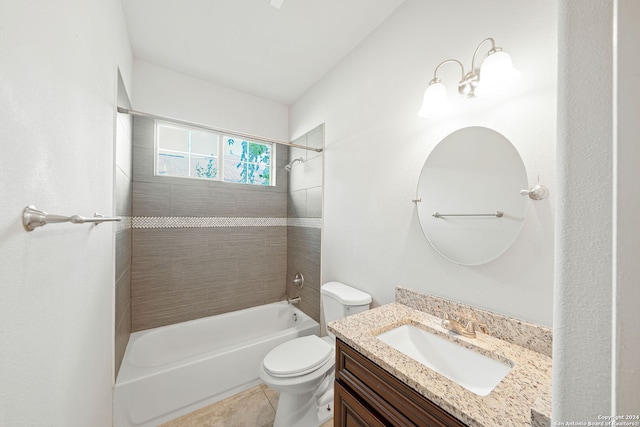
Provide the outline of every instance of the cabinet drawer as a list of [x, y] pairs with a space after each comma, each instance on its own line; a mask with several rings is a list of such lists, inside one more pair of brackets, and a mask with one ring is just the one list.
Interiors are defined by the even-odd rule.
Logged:
[[341, 341], [337, 339], [336, 350], [336, 382], [351, 393], [356, 395], [366, 403], [374, 412], [387, 421], [385, 425], [402, 426], [449, 427], [464, 427], [464, 424], [393, 376], [364, 356]]

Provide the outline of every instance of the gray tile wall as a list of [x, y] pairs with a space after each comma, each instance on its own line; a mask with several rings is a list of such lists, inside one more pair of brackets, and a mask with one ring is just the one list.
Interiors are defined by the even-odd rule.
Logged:
[[[285, 293], [287, 253], [287, 229], [283, 227], [235, 227], [231, 228], [164, 229], [134, 229], [132, 238], [133, 252], [131, 287], [132, 331], [141, 330], [282, 300]], [[283, 146], [276, 147], [276, 187], [261, 187], [202, 180], [154, 176], [154, 122], [150, 119], [135, 117], [133, 130], [133, 216], [244, 217], [287, 217], [287, 173], [283, 170], [287, 160], [287, 148]]]
[[[118, 374], [131, 331], [131, 300], [130, 296], [132, 253], [131, 249], [132, 239], [132, 231], [130, 227], [114, 227], [116, 231], [115, 299], [114, 336], [114, 352], [115, 376]], [[128, 165], [115, 164], [115, 194], [116, 216], [123, 217], [132, 217], [132, 170]], [[131, 129], [132, 123], [131, 116], [124, 114], [117, 114], [117, 128], [116, 137], [118, 141], [117, 148], [130, 151], [124, 157], [131, 158], [132, 142], [132, 134]], [[129, 108], [130, 104], [121, 78], [119, 75], [118, 88], [118, 106]]]
[[287, 233], [286, 227], [250, 227], [244, 228], [145, 229], [134, 229], [133, 248], [134, 257], [131, 294], [133, 313], [133, 330], [140, 330], [223, 313], [282, 300], [285, 288], [286, 245]]
[[[319, 322], [320, 318], [321, 252], [321, 229], [308, 227], [288, 227], [287, 250], [287, 294], [291, 296], [301, 296], [301, 302], [298, 307], [304, 312]], [[289, 154], [289, 160], [302, 157], [305, 162], [293, 166], [289, 176], [289, 184], [287, 213], [289, 218], [322, 218], [323, 178], [323, 154], [317, 152], [291, 148]], [[324, 125], [320, 125], [293, 142], [299, 145], [317, 148], [324, 148]], [[302, 273], [305, 278], [304, 288], [299, 289], [291, 283], [297, 272]]]

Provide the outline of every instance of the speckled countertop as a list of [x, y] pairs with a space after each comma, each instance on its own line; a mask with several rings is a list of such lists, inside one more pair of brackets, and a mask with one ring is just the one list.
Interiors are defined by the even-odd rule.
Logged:
[[[532, 426], [532, 408], [536, 408], [534, 412], [542, 420], [542, 426], [551, 417], [543, 402], [551, 402], [551, 358], [541, 353], [480, 333], [475, 340], [450, 333], [441, 327], [441, 319], [398, 303], [392, 303], [329, 323], [328, 327], [336, 336], [412, 388], [469, 426], [493, 427], [498, 426]], [[465, 347], [473, 349], [484, 355], [514, 366], [505, 378], [486, 396], [479, 396], [378, 340], [375, 336], [404, 324], [411, 324], [447, 338]]]

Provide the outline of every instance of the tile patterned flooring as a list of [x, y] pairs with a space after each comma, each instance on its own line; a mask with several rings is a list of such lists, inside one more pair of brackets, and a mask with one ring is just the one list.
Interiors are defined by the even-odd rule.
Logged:
[[[275, 410], [278, 400], [278, 393], [272, 390], [267, 386], [263, 384], [206, 407], [163, 424], [159, 427], [272, 427], [275, 417]], [[333, 427], [333, 420], [329, 420], [319, 427]]]

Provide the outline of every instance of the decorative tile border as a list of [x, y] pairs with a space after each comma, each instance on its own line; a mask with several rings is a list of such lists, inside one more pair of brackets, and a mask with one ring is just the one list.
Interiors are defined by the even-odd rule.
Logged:
[[130, 219], [131, 223], [130, 227], [135, 229], [168, 228], [208, 228], [231, 227], [274, 227], [289, 226], [318, 228], [322, 227], [322, 218], [262, 218], [240, 217], [134, 217]]
[[395, 291], [395, 301], [409, 307], [441, 318], [445, 311], [457, 320], [464, 319], [476, 319], [481, 323], [485, 323], [489, 330], [489, 334], [495, 337], [532, 350], [550, 357], [552, 353], [552, 330], [547, 327], [522, 320], [508, 317], [503, 315], [464, 304], [434, 296], [425, 293], [398, 286]]
[[301, 227], [314, 228], [322, 228], [322, 218], [287, 218], [287, 226]]

